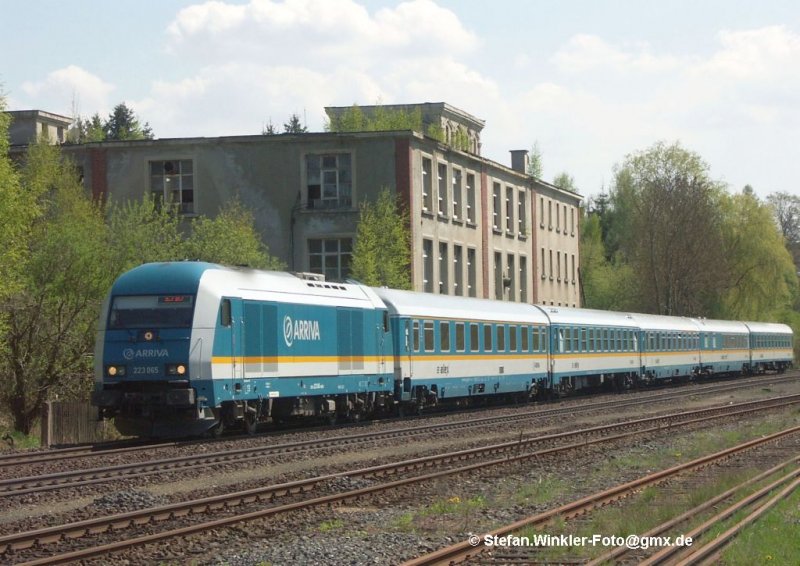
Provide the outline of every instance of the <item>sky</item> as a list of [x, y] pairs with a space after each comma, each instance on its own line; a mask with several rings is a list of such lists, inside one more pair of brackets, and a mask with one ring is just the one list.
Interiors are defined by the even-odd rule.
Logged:
[[510, 166], [510, 150], [540, 148], [545, 181], [567, 171], [583, 195], [592, 196], [613, 186], [614, 168], [628, 156], [660, 141], [677, 142], [700, 155], [709, 165], [711, 176], [737, 191], [749, 183], [761, 197], [780, 190], [800, 196], [800, 3], [795, 0], [582, 0], [218, 0], [209, 2], [186, 0], [25, 0], [0, 0], [0, 88], [10, 110], [39, 109], [69, 116], [106, 115], [123, 100], [160, 138], [257, 134], [270, 120], [279, 130], [293, 112], [301, 116], [311, 132], [324, 130], [324, 106], [446, 102], [484, 120], [481, 155]]

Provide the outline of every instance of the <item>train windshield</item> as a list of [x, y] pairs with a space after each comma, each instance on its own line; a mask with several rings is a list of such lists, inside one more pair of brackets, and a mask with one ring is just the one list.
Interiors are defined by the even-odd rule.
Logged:
[[194, 297], [190, 295], [142, 295], [140, 296], [118, 296], [113, 299], [109, 317], [109, 329], [191, 328], [194, 302]]

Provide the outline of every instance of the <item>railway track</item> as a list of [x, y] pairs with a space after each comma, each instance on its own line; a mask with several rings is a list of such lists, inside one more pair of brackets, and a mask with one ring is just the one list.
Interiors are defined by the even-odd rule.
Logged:
[[467, 430], [474, 427], [517, 423], [567, 414], [572, 415], [583, 412], [604, 411], [668, 400], [709, 392], [718, 393], [742, 388], [750, 385], [738, 383], [724, 385], [708, 386], [701, 391], [664, 392], [659, 395], [652, 395], [642, 398], [615, 400], [578, 406], [562, 407], [552, 409], [527, 411], [515, 414], [409, 427], [378, 432], [366, 432], [329, 438], [238, 449], [197, 455], [188, 455], [134, 463], [67, 471], [0, 480], [0, 497], [5, 497], [109, 482], [124, 478], [134, 478], [162, 473], [257, 460], [272, 456], [386, 440], [394, 440], [455, 430]]
[[[18, 562], [20, 558], [30, 564], [58, 563], [87, 559], [164, 540], [303, 509], [333, 505], [398, 488], [421, 484], [443, 477], [472, 472], [581, 449], [592, 445], [615, 441], [723, 418], [731, 418], [800, 403], [800, 394], [754, 402], [685, 412], [596, 427], [533, 439], [525, 439], [350, 471], [304, 480], [105, 517], [0, 537], [0, 556]], [[146, 527], [148, 534], [133, 533], [123, 540], [107, 541], [54, 556], [48, 550], [48, 543], [63, 543], [92, 535], [132, 531], [138, 527]], [[327, 494], [320, 494], [331, 481], [340, 478], [377, 478], [401, 475], [431, 469], [435, 471], [380, 483], [358, 489]], [[157, 529], [156, 523], [186, 520], [210, 513], [227, 516], [180, 527]], [[800, 432], [799, 426], [776, 435], [754, 441], [727, 452], [731, 453]], [[267, 508], [259, 508], [265, 503], [290, 495], [307, 498]], [[19, 554], [29, 548], [33, 555]], [[246, 508], [237, 514], [236, 508]]]
[[[662, 483], [682, 474], [702, 469], [741, 453], [800, 433], [800, 427], [793, 427], [771, 435], [746, 442], [719, 452], [690, 461], [590, 495], [567, 504], [521, 520], [480, 535], [475, 535], [466, 540], [405, 562], [402, 566], [421, 566], [448, 565], [474, 561], [484, 564], [493, 562], [486, 542], [513, 536], [524, 529], [545, 525], [558, 518], [568, 519], [585, 515], [600, 507], [627, 497], [649, 486]], [[712, 526], [731, 516], [742, 508], [751, 507], [749, 515], [717, 538], [707, 543], [702, 542], [688, 546], [669, 546], [645, 560], [636, 563], [652, 565], [675, 560], [681, 564], [695, 564], [714, 559], [722, 546], [742, 528], [755, 520], [773, 505], [787, 496], [800, 485], [800, 469], [795, 467], [800, 457], [794, 457], [690, 511], [672, 521], [655, 528], [640, 536], [658, 536], [679, 523], [741, 492], [754, 483], [772, 475], [789, 466], [795, 468], [775, 481], [736, 503], [732, 504], [698, 527], [685, 534], [694, 541]], [[498, 563], [539, 563], [534, 549], [527, 549], [515, 554], [499, 553]], [[629, 549], [618, 548], [588, 563], [594, 565], [622, 559]], [[779, 489], [780, 491], [765, 503], [756, 504]]]
[[[633, 399], [604, 401], [546, 409], [539, 408], [507, 417], [489, 417], [466, 420], [462, 423], [441, 423], [408, 428], [407, 430], [436, 431], [448, 426], [478, 426], [500, 422], [504, 419], [521, 420], [532, 417], [547, 417], [566, 413], [587, 411], [644, 404], [656, 400], [666, 400], [703, 393], [713, 393], [738, 390], [758, 385], [776, 384], [800, 379], [800, 371], [784, 375], [764, 375], [730, 381], [718, 381], [700, 384], [693, 382], [688, 386], [674, 387], [645, 394]], [[122, 441], [122, 446], [116, 443], [87, 446], [79, 446], [32, 452], [15, 452], [7, 454], [0, 454], [0, 469], [94, 457], [101, 458], [150, 451], [165, 448], [186, 447], [195, 445], [229, 441], [229, 437], [215, 441], [200, 439], [152, 443], [137, 441]], [[316, 429], [300, 428], [277, 432], [272, 431], [255, 436], [272, 439], [288, 433], [305, 432], [312, 432]], [[348, 426], [359, 428], [376, 423], [390, 422], [394, 419], [341, 426], [332, 430], [347, 430]], [[330, 431], [331, 427], [321, 427], [317, 430]], [[410, 420], [406, 418], [398, 422], [402, 422]]]

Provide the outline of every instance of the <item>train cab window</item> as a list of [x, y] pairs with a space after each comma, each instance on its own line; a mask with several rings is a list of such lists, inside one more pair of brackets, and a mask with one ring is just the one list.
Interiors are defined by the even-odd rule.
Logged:
[[493, 351], [493, 342], [492, 338], [493, 330], [492, 325], [487, 323], [483, 325], [484, 333], [484, 351], [489, 352]]
[[476, 323], [470, 323], [470, 352], [476, 352], [480, 350], [479, 341], [479, 325]]
[[506, 347], [505, 340], [505, 326], [501, 325], [497, 325], [497, 352], [501, 352], [505, 351]]
[[435, 347], [434, 336], [434, 325], [433, 321], [429, 321], [425, 320], [423, 324], [424, 343], [424, 347], [426, 352], [430, 352], [434, 351]]
[[413, 323], [413, 348], [415, 352], [420, 352], [420, 323], [417, 319]]
[[230, 299], [223, 299], [221, 304], [220, 313], [220, 322], [221, 326], [226, 327], [230, 327], [232, 324], [232, 318], [231, 303]]
[[440, 352], [450, 352], [450, 322], [440, 322], [439, 328], [440, 340]]
[[384, 311], [383, 314], [383, 329], [384, 333], [389, 332], [389, 316], [388, 311]]
[[529, 337], [530, 329], [526, 326], [521, 326], [521, 350], [524, 352], [529, 352], [529, 346], [530, 342]]
[[509, 351], [516, 352], [518, 348], [517, 349], [518, 335], [517, 337], [518, 329], [516, 326], [509, 326]]
[[464, 352], [466, 348], [465, 343], [465, 325], [462, 321], [455, 324], [456, 334], [456, 351], [460, 352]]

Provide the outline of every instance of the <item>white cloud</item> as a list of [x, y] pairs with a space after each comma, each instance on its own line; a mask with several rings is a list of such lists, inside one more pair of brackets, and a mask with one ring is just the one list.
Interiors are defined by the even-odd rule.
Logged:
[[77, 106], [77, 110], [83, 114], [90, 114], [96, 111], [104, 111], [110, 108], [109, 97], [115, 88], [112, 84], [76, 65], [71, 65], [64, 68], [53, 71], [40, 81], [27, 81], [21, 84], [21, 90], [26, 96], [23, 103], [32, 108], [49, 109], [54, 111], [68, 114], [71, 110], [73, 103]]
[[300, 64], [313, 67], [328, 66], [332, 62], [376, 65], [388, 56], [418, 56], [432, 52], [445, 56], [469, 52], [478, 45], [478, 38], [463, 26], [455, 14], [429, 0], [413, 0], [401, 3], [396, 8], [385, 8], [372, 15], [361, 5], [352, 0], [251, 0], [247, 5], [233, 5], [215, 1], [188, 7], [180, 11], [168, 28], [169, 50], [185, 57], [201, 59], [207, 63], [234, 60], [250, 60], [269, 64], [279, 58], [282, 64]]
[[679, 58], [668, 55], [653, 55], [648, 44], [643, 43], [627, 47], [616, 47], [595, 35], [579, 34], [574, 36], [552, 56], [552, 61], [559, 70], [568, 73], [579, 73], [592, 71], [639, 72], [648, 72], [652, 73], [668, 71], [678, 68], [681, 63]]
[[[201, 125], [207, 129], [201, 135], [219, 135], [256, 132], [269, 115], [275, 124], [303, 108], [309, 109], [309, 126], [320, 130], [324, 121], [323, 106], [441, 100], [464, 106], [466, 110], [498, 92], [494, 83], [458, 59], [478, 46], [478, 38], [463, 26], [455, 14], [430, 0], [413, 0], [371, 13], [353, 0], [253, 0], [241, 6], [214, 1], [183, 8], [167, 29], [168, 51], [188, 69], [193, 61], [201, 67], [190, 76], [157, 80], [148, 99], [139, 102], [143, 116], [148, 109], [164, 117], [164, 128], [196, 133]], [[196, 127], [189, 126], [188, 107], [203, 114]], [[224, 107], [226, 115], [225, 121], [213, 117]], [[157, 136], [161, 128], [155, 117], [152, 123]]]

